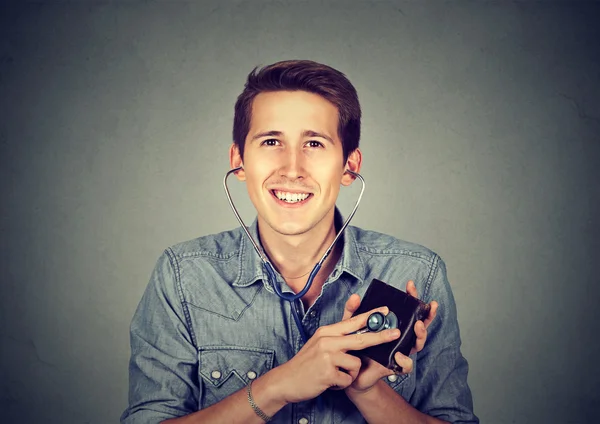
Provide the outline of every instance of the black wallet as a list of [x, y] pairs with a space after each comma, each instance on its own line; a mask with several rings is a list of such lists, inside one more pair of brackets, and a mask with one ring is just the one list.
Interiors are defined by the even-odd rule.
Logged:
[[399, 373], [403, 370], [394, 361], [394, 354], [399, 351], [403, 354], [408, 356], [416, 341], [416, 335], [414, 331], [414, 325], [419, 320], [424, 320], [429, 315], [430, 305], [400, 290], [377, 279], [373, 279], [361, 301], [359, 308], [353, 315], [358, 315], [386, 305], [397, 317], [397, 327], [401, 332], [400, 338], [390, 342], [366, 348], [360, 351], [348, 352], [358, 356], [366, 356]]

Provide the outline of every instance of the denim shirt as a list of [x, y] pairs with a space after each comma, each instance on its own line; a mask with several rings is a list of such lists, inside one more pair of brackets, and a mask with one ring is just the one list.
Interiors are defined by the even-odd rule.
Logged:
[[[167, 419], [186, 415], [216, 403], [246, 386], [249, 382], [291, 359], [303, 345], [288, 302], [280, 300], [267, 279], [260, 259], [242, 229], [238, 229], [195, 239], [167, 249], [159, 259], [131, 323], [130, 331], [131, 353], [129, 368], [129, 405], [121, 417], [121, 424], [158, 423]], [[408, 280], [414, 280], [420, 298], [427, 302], [435, 300], [439, 303], [437, 316], [428, 329], [428, 337], [424, 349], [413, 356], [414, 368], [411, 373], [383, 380], [420, 412], [454, 423], [479, 423], [473, 412], [471, 393], [467, 383], [468, 365], [460, 350], [461, 343], [454, 299], [446, 275], [445, 265], [438, 255], [423, 247], [396, 239], [390, 236], [349, 226], [340, 240], [343, 244], [342, 255], [313, 305], [302, 313], [302, 321], [309, 338], [318, 327], [340, 322], [345, 304], [352, 293], [358, 293], [362, 298], [372, 279], [377, 278], [404, 291]], [[300, 422], [319, 423], [365, 423], [364, 418], [342, 390], [328, 390], [321, 395], [322, 401], [311, 400], [287, 405], [273, 417], [273, 423], [296, 423]], [[276, 282], [285, 293], [291, 291], [279, 274]], [[258, 241], [256, 220], [249, 230]]]

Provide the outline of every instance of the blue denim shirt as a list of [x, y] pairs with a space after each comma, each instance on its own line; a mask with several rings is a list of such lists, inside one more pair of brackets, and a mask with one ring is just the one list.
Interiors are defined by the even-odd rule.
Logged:
[[[242, 229], [237, 229], [199, 238], [168, 248], [158, 260], [150, 281], [133, 318], [130, 329], [131, 344], [129, 405], [121, 417], [121, 423], [149, 424], [188, 414], [216, 403], [246, 386], [249, 381], [290, 360], [302, 347], [301, 338], [292, 316], [289, 302], [280, 300], [267, 280], [260, 260]], [[374, 277], [403, 290], [408, 280], [414, 281], [420, 297], [427, 302], [435, 300], [439, 303], [437, 316], [428, 329], [428, 337], [424, 349], [412, 357], [415, 369], [410, 373], [385, 382], [420, 411], [453, 423], [478, 423], [473, 411], [471, 393], [467, 384], [468, 365], [460, 350], [461, 343], [454, 299], [446, 275], [445, 265], [440, 257], [426, 248], [399, 240], [390, 236], [349, 226], [344, 232], [342, 255], [315, 302], [303, 315], [303, 323], [309, 337], [319, 327], [341, 321], [345, 303], [353, 292], [362, 297]], [[343, 392], [330, 390], [323, 394], [321, 407], [313, 400], [287, 405], [273, 417], [273, 423], [297, 423], [303, 416], [311, 423], [365, 423], [364, 418]], [[291, 292], [279, 274], [278, 281], [283, 291]], [[256, 221], [249, 229], [258, 241]]]

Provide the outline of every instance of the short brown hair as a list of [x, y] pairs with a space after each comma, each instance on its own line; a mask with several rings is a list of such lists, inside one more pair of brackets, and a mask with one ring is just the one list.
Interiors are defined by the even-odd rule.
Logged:
[[338, 128], [338, 135], [342, 142], [345, 163], [349, 154], [359, 147], [361, 117], [361, 110], [356, 90], [344, 74], [333, 68], [316, 62], [305, 60], [290, 60], [278, 62], [259, 69], [255, 67], [249, 75], [243, 91], [238, 97], [234, 108], [233, 141], [238, 147], [243, 158], [245, 141], [250, 127], [253, 100], [260, 92], [287, 91], [304, 91], [320, 95], [337, 107], [339, 117]]

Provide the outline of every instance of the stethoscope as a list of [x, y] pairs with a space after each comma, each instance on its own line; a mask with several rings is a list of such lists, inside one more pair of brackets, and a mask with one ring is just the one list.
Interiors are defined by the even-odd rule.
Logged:
[[[238, 167], [228, 171], [225, 176], [223, 182], [227, 198], [232, 209], [236, 217], [260, 258], [263, 264], [267, 277], [269, 283], [273, 288], [276, 294], [283, 300], [290, 302], [293, 317], [300, 334], [304, 343], [308, 341], [299, 313], [299, 300], [307, 293], [311, 286], [314, 279], [339, 238], [353, 217], [357, 210], [363, 195], [365, 188], [365, 179], [359, 174], [349, 170], [344, 171], [360, 180], [362, 184], [361, 190], [357, 200], [351, 212], [348, 216], [331, 244], [317, 264], [314, 267], [310, 274], [306, 284], [302, 290], [296, 294], [282, 292], [280, 286], [276, 283], [276, 279], [275, 269], [260, 246], [254, 239], [243, 221], [234, 204], [227, 184], [227, 180], [230, 175], [238, 171], [243, 169], [243, 167]], [[372, 328], [378, 327], [374, 321]], [[369, 325], [367, 327], [368, 331], [372, 331]], [[385, 327], [385, 319], [383, 319]]]

